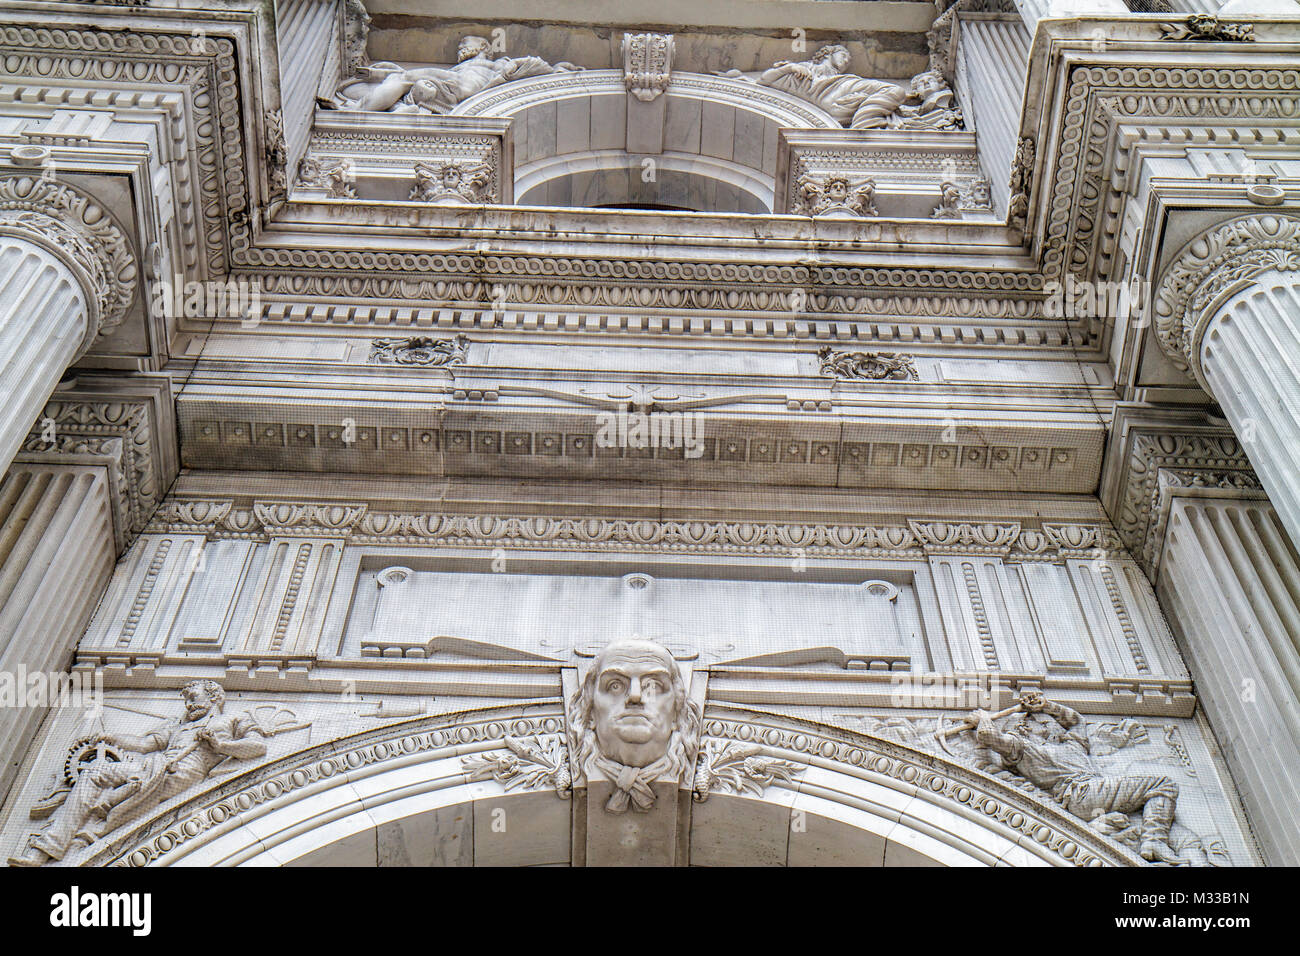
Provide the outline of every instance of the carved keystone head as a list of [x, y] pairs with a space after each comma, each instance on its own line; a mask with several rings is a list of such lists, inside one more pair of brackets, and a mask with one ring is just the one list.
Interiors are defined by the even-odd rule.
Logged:
[[688, 702], [686, 684], [671, 653], [659, 643], [637, 639], [611, 641], [595, 658], [574, 701], [574, 728], [579, 739], [577, 747], [580, 767], [595, 753], [628, 767], [645, 767], [667, 756], [675, 771], [685, 765], [689, 745], [697, 733], [694, 710]]

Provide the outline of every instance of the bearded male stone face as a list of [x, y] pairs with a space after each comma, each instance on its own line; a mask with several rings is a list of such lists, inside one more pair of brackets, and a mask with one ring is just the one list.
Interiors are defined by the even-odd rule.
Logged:
[[675, 687], [679, 681], [673, 670], [677, 666], [669, 653], [659, 645], [645, 641], [628, 640], [614, 643], [604, 649], [593, 664], [595, 675], [592, 702], [595, 735], [600, 753], [626, 766], [644, 767], [664, 756], [676, 725], [681, 704]]

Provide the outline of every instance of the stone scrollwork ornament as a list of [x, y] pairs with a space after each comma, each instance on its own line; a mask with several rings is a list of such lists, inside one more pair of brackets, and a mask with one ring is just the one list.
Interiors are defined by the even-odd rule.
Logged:
[[345, 0], [342, 12], [343, 56], [346, 74], [350, 76], [358, 73], [369, 63], [366, 48], [371, 18], [361, 0]]
[[1259, 215], [1233, 220], [1212, 229], [1188, 244], [1167, 270], [1153, 297], [1155, 333], [1163, 350], [1178, 367], [1199, 376], [1199, 354], [1200, 340], [1213, 314], [1213, 305], [1270, 269], [1282, 272], [1300, 270], [1300, 219], [1285, 216]]
[[667, 89], [671, 80], [674, 39], [672, 35], [653, 33], [628, 33], [623, 36], [622, 47], [624, 59], [624, 84], [628, 91], [639, 100], [646, 102], [652, 101]]
[[652, 785], [659, 781], [679, 782], [688, 769], [698, 741], [700, 722], [699, 707], [688, 698], [686, 683], [670, 651], [653, 641], [629, 639], [613, 641], [598, 653], [569, 707], [570, 746], [577, 772], [587, 778], [597, 771], [612, 784], [612, 793], [604, 807], [609, 813], [647, 812], [655, 805], [656, 795]]
[[944, 181], [940, 187], [940, 202], [931, 214], [931, 219], [961, 219], [961, 207], [962, 197], [960, 188], [954, 182]]
[[491, 201], [491, 166], [483, 163], [470, 164], [450, 161], [437, 164], [416, 163], [415, 168], [416, 181], [409, 196], [410, 200], [436, 204], [483, 204]]
[[401, 365], [435, 367], [462, 364], [467, 356], [468, 339], [462, 334], [452, 338], [440, 340], [425, 336], [386, 338], [373, 340], [368, 362], [374, 364]]
[[76, 264], [88, 279], [92, 305], [87, 347], [95, 336], [109, 333], [122, 322], [135, 295], [138, 277], [138, 268], [127, 237], [114, 222], [107, 211], [93, 200], [70, 187], [46, 178], [31, 176], [0, 177], [0, 231], [27, 237], [45, 246], [53, 246]]
[[919, 379], [912, 355], [886, 352], [838, 352], [826, 347], [819, 350], [820, 374], [851, 380], [877, 380], [902, 381]]
[[355, 185], [356, 179], [355, 166], [351, 160], [345, 159], [331, 163], [324, 163], [313, 157], [306, 157], [299, 163], [299, 184], [305, 186], [323, 188], [328, 198], [340, 198], [357, 199], [358, 195]]
[[1183, 40], [1204, 41], [1248, 42], [1255, 41], [1253, 25], [1226, 23], [1215, 16], [1206, 14], [1194, 14], [1181, 24], [1170, 23], [1161, 25], [1162, 39], [1179, 41]]

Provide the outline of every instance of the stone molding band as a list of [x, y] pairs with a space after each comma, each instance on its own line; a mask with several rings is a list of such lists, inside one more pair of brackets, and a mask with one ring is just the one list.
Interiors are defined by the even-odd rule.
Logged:
[[1213, 395], [1201, 365], [1201, 344], [1211, 322], [1222, 304], [1267, 271], [1300, 271], [1300, 219], [1285, 216], [1259, 215], [1237, 218], [1208, 230], [1185, 245], [1166, 271], [1154, 297], [1155, 331], [1162, 349], [1180, 369], [1190, 372], [1207, 392]]

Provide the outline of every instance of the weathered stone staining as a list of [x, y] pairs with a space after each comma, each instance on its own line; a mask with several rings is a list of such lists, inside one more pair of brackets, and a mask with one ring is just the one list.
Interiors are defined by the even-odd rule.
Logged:
[[[298, 865], [908, 865], [1239, 866], [1300, 863], [1300, 651], [1297, 355], [1300, 351], [1300, 156], [1292, 133], [1300, 23], [1279, 0], [1235, 0], [1216, 14], [1133, 15], [1117, 0], [1077, 9], [1066, 0], [958, 0], [925, 19], [891, 5], [815, 4], [819, 27], [791, 37], [788, 4], [747, 4], [742, 27], [710, 0], [668, 25], [653, 6], [610, 23], [464, 21], [434, 5], [231, 1], [215, 7], [9, 0], [0, 14], [0, 400], [0, 855], [16, 867]], [[93, 687], [90, 712], [44, 689]]]

